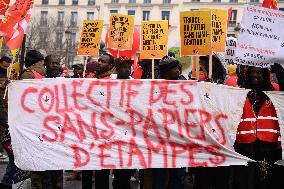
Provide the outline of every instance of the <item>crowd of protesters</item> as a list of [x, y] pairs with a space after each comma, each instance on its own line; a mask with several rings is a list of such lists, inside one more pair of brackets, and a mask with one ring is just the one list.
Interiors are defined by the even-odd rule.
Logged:
[[[256, 189], [281, 188], [281, 176], [284, 171], [282, 167], [274, 164], [278, 160], [282, 159], [281, 154], [280, 130], [275, 109], [271, 101], [263, 91], [284, 90], [284, 68], [277, 63], [269, 68], [252, 67], [241, 65], [225, 65], [221, 54], [214, 54], [212, 58], [213, 66], [212, 77], [209, 79], [209, 56], [201, 56], [199, 62], [204, 75], [203, 81], [243, 88], [251, 89], [247, 96], [241, 121], [238, 127], [234, 148], [239, 153], [257, 161], [249, 163], [248, 166], [206, 167], [187, 168], [165, 169], [123, 170], [71, 171], [66, 180], [78, 180], [82, 178], [82, 188], [91, 188], [93, 181], [96, 189], [109, 189], [110, 184], [116, 189], [130, 189], [130, 181], [140, 183], [140, 189], [184, 189], [186, 180], [190, 176], [194, 189]], [[64, 77], [77, 78], [118, 79], [138, 79], [153, 79], [151, 60], [139, 60], [139, 69], [133, 70], [133, 61], [126, 57], [119, 57], [115, 59], [111, 54], [103, 53], [98, 59], [91, 57], [87, 59], [87, 65], [77, 64], [73, 65], [73, 76], [69, 76], [68, 71], [62, 67], [58, 58], [53, 55], [43, 56], [39, 51], [29, 50], [25, 57], [25, 68], [20, 75], [20, 79], [34, 79]], [[0, 60], [0, 133], [1, 143], [7, 153], [9, 160], [5, 174], [1, 181], [0, 188], [12, 188], [12, 183], [17, 183], [20, 178], [15, 175], [19, 173], [31, 178], [31, 185], [33, 189], [56, 189], [63, 188], [63, 171], [24, 172], [18, 169], [15, 165], [8, 128], [8, 113], [7, 95], [4, 97], [9, 67], [12, 61], [9, 57], [3, 56]], [[187, 80], [182, 74], [182, 64], [171, 53], [160, 60], [155, 60], [154, 78], [169, 80]], [[113, 174], [113, 182], [109, 183], [109, 174]]]

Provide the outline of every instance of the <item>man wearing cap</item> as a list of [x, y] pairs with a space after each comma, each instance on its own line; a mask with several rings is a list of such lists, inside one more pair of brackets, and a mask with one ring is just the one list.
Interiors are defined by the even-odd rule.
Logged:
[[29, 50], [26, 54], [25, 61], [25, 65], [26, 69], [23, 72], [20, 77], [20, 79], [39, 79], [43, 78], [46, 74], [46, 70], [44, 64], [44, 57], [39, 51], [33, 50]]
[[72, 78], [83, 78], [84, 66], [83, 64], [76, 64], [72, 66], [74, 75], [73, 74]]

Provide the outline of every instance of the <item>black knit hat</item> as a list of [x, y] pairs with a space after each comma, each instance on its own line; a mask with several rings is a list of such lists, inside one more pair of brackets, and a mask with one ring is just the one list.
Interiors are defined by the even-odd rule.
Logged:
[[27, 68], [38, 62], [45, 59], [44, 58], [44, 57], [39, 51], [35, 50], [30, 50], [26, 53], [25, 62], [25, 67]]
[[12, 59], [7, 56], [4, 56], [0, 58], [0, 62], [6, 62], [11, 63], [12, 61]]
[[180, 65], [179, 61], [177, 60], [173, 57], [168, 56], [164, 56], [159, 62], [159, 66], [160, 74], [162, 75], [164, 74], [173, 68]]

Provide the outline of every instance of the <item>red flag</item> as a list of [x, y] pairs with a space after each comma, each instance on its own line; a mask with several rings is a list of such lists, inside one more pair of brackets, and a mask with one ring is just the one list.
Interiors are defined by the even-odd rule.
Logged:
[[5, 15], [4, 18], [0, 24], [1, 31], [6, 35], [6, 43], [10, 50], [14, 50], [15, 49], [20, 48], [24, 33], [28, 25], [30, 18], [34, 0], [18, 0], [7, 10]]
[[[0, 23], [4, 17], [5, 14], [9, 6], [10, 0], [0, 0]], [[2, 43], [2, 38], [3, 34], [0, 30], [0, 39]], [[0, 49], [2, 46], [3, 45], [0, 45]]]
[[228, 29], [229, 25], [231, 18], [232, 12], [232, 8], [231, 6], [228, 10], [228, 14], [227, 23], [227, 27]]
[[276, 10], [278, 10], [278, 5], [277, 0], [264, 0], [262, 6], [262, 7], [269, 8]]

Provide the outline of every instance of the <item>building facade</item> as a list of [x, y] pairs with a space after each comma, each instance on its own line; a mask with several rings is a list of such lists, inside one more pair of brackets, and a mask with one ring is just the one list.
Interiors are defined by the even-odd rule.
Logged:
[[[37, 48], [43, 49], [48, 53], [53, 53], [55, 52], [63, 57], [66, 64], [70, 66], [76, 63], [82, 63], [82, 57], [76, 56], [76, 49], [78, 45], [83, 20], [99, 19], [104, 20], [104, 26], [102, 36], [102, 40], [104, 41], [107, 29], [109, 25], [109, 19], [111, 14], [116, 13], [129, 15], [133, 15], [135, 18], [135, 25], [141, 26], [141, 21], [154, 20], [169, 20], [169, 47], [175, 46], [179, 46], [180, 41], [179, 32], [179, 13], [182, 11], [196, 10], [202, 8], [206, 8], [227, 9], [232, 7], [232, 14], [228, 29], [228, 35], [233, 36], [235, 35], [235, 29], [241, 21], [243, 12], [243, 6], [246, 4], [260, 4], [259, 0], [35, 0], [35, 4], [29, 30], [27, 44], [27, 48], [35, 48], [32, 42], [38, 40]], [[281, 0], [279, 4], [280, 9], [284, 8], [284, 0]], [[37, 39], [33, 39], [35, 35], [31, 34], [35, 32], [38, 33]]]

